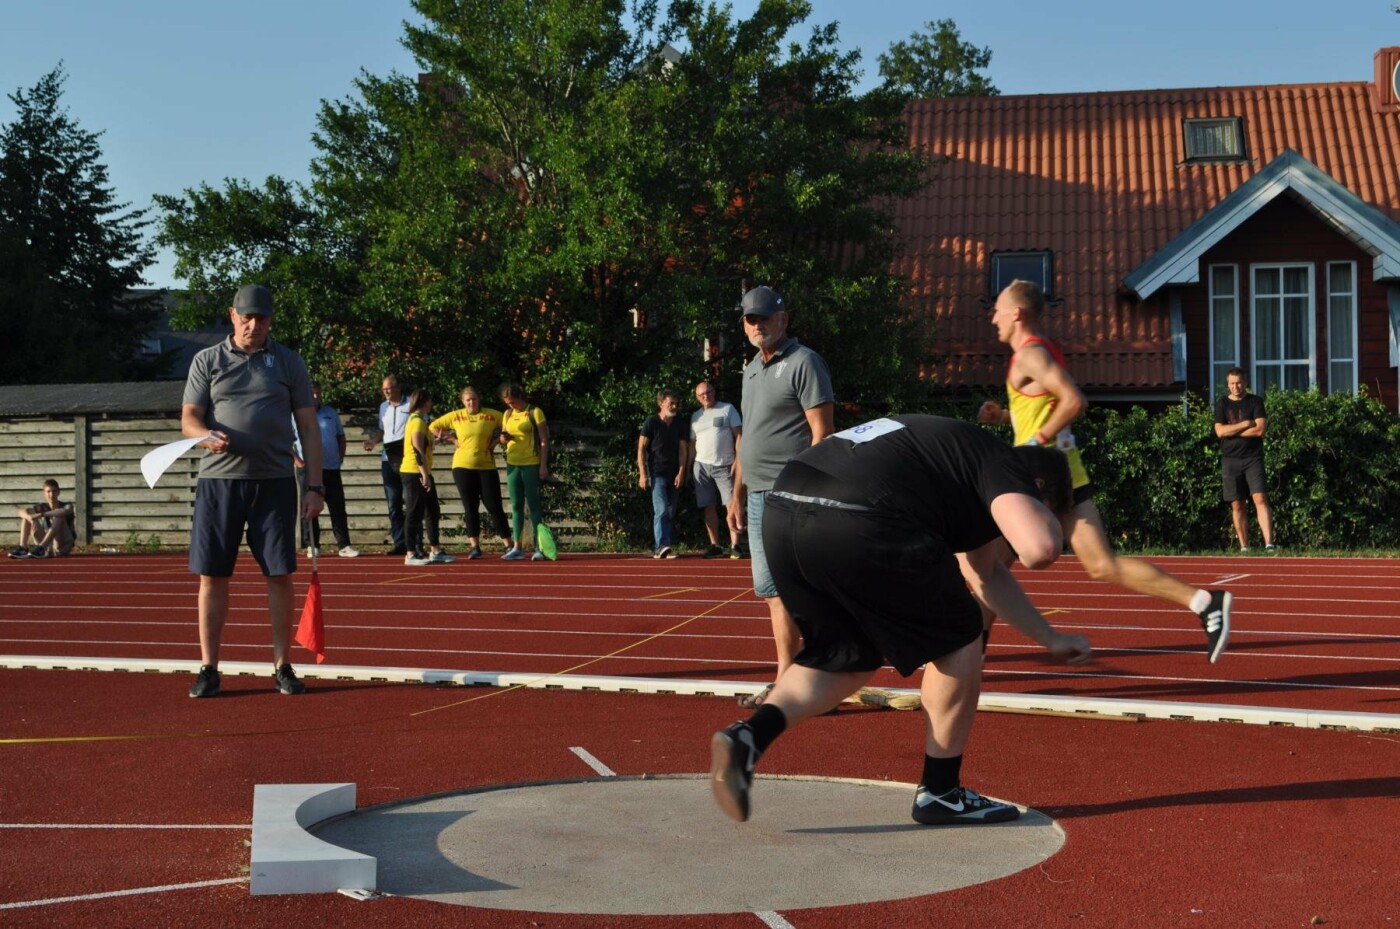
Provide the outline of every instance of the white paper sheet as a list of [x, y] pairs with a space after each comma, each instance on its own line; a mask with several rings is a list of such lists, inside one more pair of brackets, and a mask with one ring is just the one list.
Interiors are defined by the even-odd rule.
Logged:
[[141, 471], [149, 487], [154, 488], [158, 480], [180, 456], [199, 443], [213, 438], [212, 433], [199, 437], [182, 439], [157, 448], [143, 456], [140, 462]]

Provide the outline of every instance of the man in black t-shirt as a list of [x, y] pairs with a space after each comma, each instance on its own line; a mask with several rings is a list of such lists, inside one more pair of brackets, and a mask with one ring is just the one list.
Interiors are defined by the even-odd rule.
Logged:
[[1247, 496], [1253, 499], [1266, 553], [1278, 551], [1273, 541], [1271, 510], [1266, 494], [1263, 443], [1267, 422], [1264, 402], [1261, 397], [1248, 392], [1243, 369], [1235, 366], [1227, 372], [1227, 394], [1217, 399], [1214, 413], [1214, 432], [1221, 442], [1223, 497], [1231, 504], [1233, 522], [1242, 553], [1249, 551], [1249, 536], [1245, 503]]
[[[997, 552], [1002, 537], [1029, 569], [1046, 568], [1059, 557], [1064, 543], [1058, 515], [1073, 507], [1067, 458], [1052, 446], [1011, 447], [978, 426], [940, 417], [910, 415], [876, 420], [839, 433], [800, 453], [781, 471], [766, 503], [763, 539], [778, 592], [801, 633], [803, 647], [753, 716], [714, 734], [710, 785], [721, 810], [737, 821], [747, 820], [753, 769], [760, 755], [787, 726], [827, 711], [865, 684], [887, 660], [904, 677], [925, 664], [920, 701], [928, 718], [923, 771], [911, 816], [920, 824], [989, 823], [1017, 818], [1017, 807], [984, 798], [960, 784], [960, 766], [977, 705], [982, 666], [980, 601], [1059, 658], [1078, 664], [1090, 657], [1088, 640], [1055, 631], [1031, 604]], [[955, 554], [965, 551], [969, 568], [966, 583]]]
[[640, 489], [651, 491], [654, 514], [654, 558], [676, 558], [672, 548], [674, 519], [680, 490], [684, 482], [683, 464], [688, 458], [689, 423], [678, 418], [679, 400], [676, 391], [665, 389], [657, 393], [658, 413], [648, 417], [642, 425], [637, 445], [637, 460]]

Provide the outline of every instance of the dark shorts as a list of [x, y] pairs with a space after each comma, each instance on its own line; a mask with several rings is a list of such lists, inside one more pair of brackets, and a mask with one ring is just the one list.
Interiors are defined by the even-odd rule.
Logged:
[[980, 608], [965, 585], [955, 555], [943, 541], [904, 517], [875, 510], [860, 512], [794, 501], [769, 495], [765, 505], [763, 541], [777, 590], [803, 637], [803, 646], [794, 661], [801, 666], [832, 672], [875, 671], [887, 661], [903, 676], [909, 676], [923, 664], [960, 649], [981, 636], [982, 622]]
[[1095, 493], [1095, 487], [1091, 482], [1072, 489], [1072, 502], [1076, 506], [1084, 502], [1093, 500]]
[[1223, 499], [1228, 502], [1248, 499], [1254, 494], [1261, 494], [1265, 492], [1265, 473], [1263, 459], [1258, 457], [1248, 458], [1223, 457], [1222, 465]]
[[215, 577], [231, 577], [240, 547], [245, 535], [251, 552], [266, 576], [273, 577], [296, 573], [298, 510], [296, 479], [289, 474], [286, 478], [264, 479], [199, 479], [197, 483], [195, 509], [192, 523], [189, 568], [193, 574]]

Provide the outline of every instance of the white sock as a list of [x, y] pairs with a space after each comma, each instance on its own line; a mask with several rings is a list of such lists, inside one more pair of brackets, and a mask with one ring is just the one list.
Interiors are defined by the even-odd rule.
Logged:
[[1198, 589], [1193, 596], [1190, 602], [1190, 609], [1194, 612], [1199, 613], [1209, 607], [1211, 600], [1209, 592], [1203, 589]]

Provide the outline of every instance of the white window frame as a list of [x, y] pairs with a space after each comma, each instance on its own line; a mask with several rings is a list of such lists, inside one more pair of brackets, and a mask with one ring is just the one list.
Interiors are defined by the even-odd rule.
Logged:
[[[1251, 386], [1261, 393], [1266, 388], [1259, 376], [1260, 361], [1258, 352], [1259, 328], [1257, 317], [1257, 308], [1260, 297], [1256, 284], [1258, 271], [1273, 271], [1279, 274], [1280, 286], [1279, 300], [1292, 296], [1306, 296], [1308, 302], [1306, 331], [1308, 339], [1308, 351], [1306, 357], [1286, 357], [1266, 362], [1270, 366], [1276, 365], [1280, 367], [1279, 389], [1288, 389], [1283, 386], [1282, 368], [1307, 361], [1308, 379], [1307, 389], [1314, 389], [1317, 385], [1317, 296], [1316, 265], [1310, 262], [1264, 262], [1249, 265], [1250, 327], [1251, 338], [1250, 355]], [[1307, 294], [1291, 294], [1283, 292], [1282, 287], [1285, 271], [1291, 269], [1304, 269], [1307, 276]], [[1285, 340], [1284, 334], [1279, 332], [1281, 350]]]
[[[1337, 393], [1339, 389], [1332, 376], [1332, 365], [1339, 361], [1350, 362], [1352, 373], [1351, 383], [1341, 385], [1340, 389], [1355, 394], [1359, 387], [1359, 316], [1358, 312], [1359, 292], [1358, 270], [1356, 262], [1344, 261], [1333, 261], [1326, 264], [1325, 270], [1327, 309], [1326, 321], [1328, 337], [1328, 393]], [[1344, 296], [1350, 299], [1351, 344], [1345, 347], [1350, 355], [1339, 356], [1331, 338], [1333, 317], [1332, 304], [1333, 298]], [[1351, 289], [1347, 292], [1335, 292], [1331, 290], [1332, 269], [1338, 266], [1350, 267]]]
[[[1215, 371], [1218, 366], [1227, 364], [1232, 367], [1240, 365], [1240, 282], [1239, 265], [1231, 263], [1207, 265], [1208, 309], [1207, 316], [1209, 396], [1212, 404], [1216, 398], [1218, 386], [1216, 382]], [[1233, 307], [1233, 340], [1230, 346], [1220, 346], [1215, 343], [1215, 318], [1216, 300], [1230, 300]], [[1229, 295], [1215, 291], [1215, 269], [1228, 269], [1232, 272], [1233, 286]]]
[[[1220, 117], [1186, 118], [1182, 122], [1184, 162], [1188, 163], [1211, 162], [1233, 162], [1246, 160], [1246, 151], [1242, 117], [1237, 116]], [[1193, 130], [1208, 130], [1214, 129], [1226, 129], [1233, 144], [1234, 151], [1210, 152], [1205, 153], [1195, 150], [1193, 143], [1194, 135]]]

